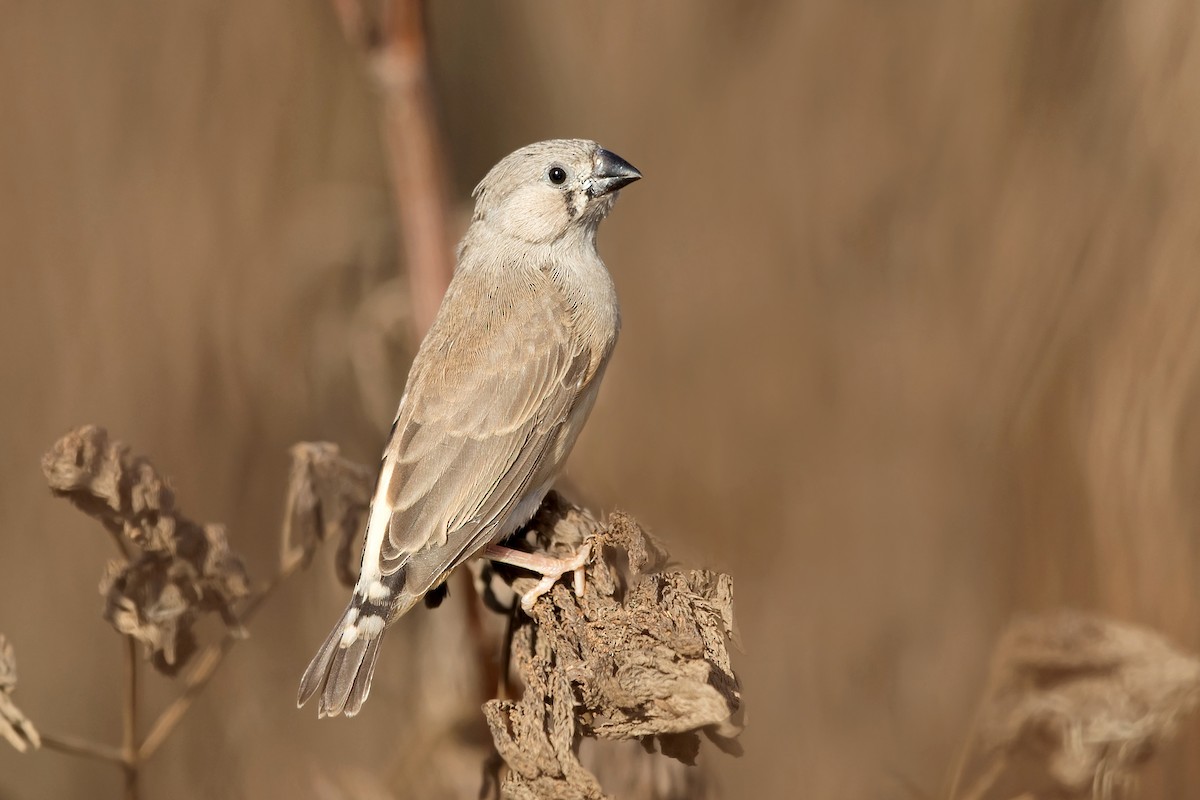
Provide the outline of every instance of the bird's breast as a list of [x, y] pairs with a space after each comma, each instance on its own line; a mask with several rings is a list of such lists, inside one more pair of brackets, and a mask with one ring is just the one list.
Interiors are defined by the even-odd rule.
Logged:
[[592, 357], [587, 376], [589, 382], [603, 367], [615, 346], [620, 326], [620, 311], [614, 284], [607, 270], [597, 256], [593, 255], [570, 268], [557, 271], [556, 282], [564, 296], [571, 326], [583, 350]]

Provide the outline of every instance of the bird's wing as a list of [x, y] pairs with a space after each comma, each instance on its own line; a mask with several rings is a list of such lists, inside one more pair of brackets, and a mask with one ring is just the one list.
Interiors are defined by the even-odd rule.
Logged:
[[[430, 588], [448, 571], [483, 546], [524, 496], [551, 478], [563, 453], [552, 452], [562, 426], [595, 371], [591, 353], [574, 341], [565, 299], [544, 274], [533, 278], [543, 285], [521, 286], [519, 297], [499, 296], [498, 286], [467, 293], [466, 281], [482, 279], [462, 274], [449, 310], [460, 312], [441, 315], [419, 352], [385, 456], [383, 499], [391, 510], [389, 526], [378, 556], [385, 575], [404, 568], [404, 592], [417, 596]], [[463, 301], [469, 296], [486, 298], [486, 307], [467, 308]]]

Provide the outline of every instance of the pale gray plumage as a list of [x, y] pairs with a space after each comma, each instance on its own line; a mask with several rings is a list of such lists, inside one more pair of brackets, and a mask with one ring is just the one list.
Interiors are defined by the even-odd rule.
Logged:
[[318, 716], [357, 713], [368, 694], [383, 630], [446, 578], [449, 572], [486, 546], [509, 535], [532, 516], [560, 470], [591, 409], [620, 325], [614, 286], [595, 249], [596, 227], [611, 209], [617, 190], [641, 176], [630, 164], [587, 140], [552, 140], [524, 147], [499, 162], [477, 186], [474, 219], [459, 246], [456, 272], [436, 318], [413, 363], [384, 458], [367, 528], [360, 578], [349, 607], [309, 665], [300, 684], [299, 705], [320, 691]]

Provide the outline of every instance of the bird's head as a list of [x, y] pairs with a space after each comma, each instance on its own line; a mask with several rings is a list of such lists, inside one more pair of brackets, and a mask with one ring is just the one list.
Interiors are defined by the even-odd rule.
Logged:
[[641, 172], [621, 158], [589, 140], [561, 139], [531, 144], [507, 156], [491, 169], [473, 192], [476, 202], [474, 218], [509, 235], [530, 243], [553, 242], [574, 230], [591, 233], [611, 209], [619, 189], [641, 178]]

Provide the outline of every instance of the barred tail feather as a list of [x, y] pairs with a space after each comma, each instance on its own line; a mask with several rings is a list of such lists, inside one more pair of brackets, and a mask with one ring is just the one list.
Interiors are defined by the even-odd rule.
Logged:
[[349, 646], [335, 650], [318, 710], [319, 716], [337, 716], [340, 712], [349, 717], [357, 714], [369, 694], [383, 632], [373, 638], [367, 639], [360, 638]]
[[419, 601], [419, 596], [413, 596], [401, 589], [394, 601], [389, 591], [376, 593], [381, 599], [374, 601], [366, 600], [357, 593], [306, 669], [300, 683], [298, 695], [298, 706], [302, 706], [314, 695], [318, 694], [318, 717], [353, 716], [358, 713], [369, 694], [381, 643], [388, 621], [395, 619]]
[[356, 715], [368, 695], [384, 629], [383, 620], [378, 618], [378, 625], [358, 626], [360, 610], [357, 603], [353, 601], [324, 642], [308, 666], [301, 680], [298, 695], [298, 706], [302, 706], [315, 694], [320, 693], [318, 704], [318, 716]]

